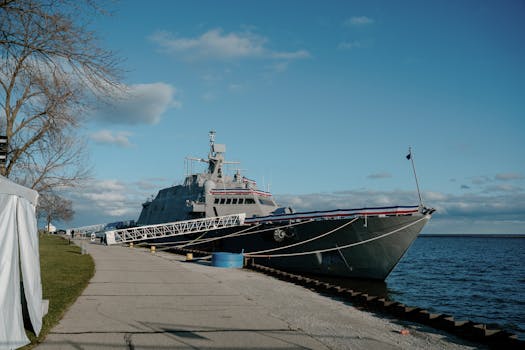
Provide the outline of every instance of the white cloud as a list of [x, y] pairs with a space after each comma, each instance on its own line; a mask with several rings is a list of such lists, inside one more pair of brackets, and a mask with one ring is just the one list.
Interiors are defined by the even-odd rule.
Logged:
[[[520, 173], [500, 173], [493, 176], [488, 176], [484, 175], [480, 176], [475, 176], [468, 178], [476, 189], [484, 193], [499, 192], [510, 192], [508, 193], [517, 192], [523, 192], [524, 190], [522, 183], [525, 176]], [[471, 186], [466, 185], [462, 185], [461, 188], [464, 189], [471, 189]]]
[[517, 173], [503, 173], [499, 174], [496, 174], [495, 179], [498, 180], [502, 181], [519, 180], [524, 179], [525, 177], [523, 174]]
[[126, 124], [130, 125], [141, 124], [155, 124], [159, 122], [163, 114], [170, 108], [179, 108], [182, 104], [175, 98], [176, 90], [172, 85], [160, 82], [148, 84], [140, 84], [130, 85], [127, 89], [126, 93], [103, 98], [106, 103], [101, 106], [93, 115], [96, 120], [107, 123], [114, 124]]
[[310, 56], [309, 52], [305, 50], [298, 50], [300, 51], [290, 52], [274, 52], [270, 53], [270, 57], [277, 59], [284, 59], [288, 60], [299, 59], [309, 58]]
[[113, 179], [99, 180], [94, 180], [77, 190], [70, 191], [64, 195], [73, 201], [73, 208], [75, 212], [75, 217], [69, 226], [76, 227], [102, 223], [106, 223], [124, 220], [137, 220], [140, 213], [142, 203], [150, 196], [157, 193], [158, 190], [169, 185], [167, 179], [158, 179], [146, 179], [130, 183]]
[[102, 144], [110, 144], [118, 145], [123, 147], [127, 147], [131, 146], [129, 139], [132, 133], [124, 131], [120, 131], [113, 133], [109, 130], [104, 129], [91, 134], [90, 138], [97, 143]]
[[288, 67], [289, 63], [290, 62], [284, 61], [280, 61], [282, 62], [275, 62], [268, 67], [270, 71], [278, 73], [286, 71]]
[[163, 183], [167, 181], [167, 179], [159, 178], [158, 179], [146, 180], [141, 180], [134, 183], [134, 185], [135, 185], [142, 190], [149, 191], [157, 191], [159, 190], [158, 183], [161, 182]]
[[389, 192], [358, 190], [352, 191], [345, 191], [326, 193], [318, 193], [299, 195], [277, 195], [276, 198], [280, 205], [293, 207], [298, 211], [323, 210], [342, 209], [366, 207], [378, 207], [388, 205], [417, 205], [417, 194], [412, 191], [397, 191]]
[[523, 189], [517, 186], [509, 184], [505, 183], [507, 184], [502, 184], [486, 186], [484, 190], [484, 192], [512, 192], [523, 191]]
[[355, 16], [346, 20], [344, 23], [345, 26], [363, 26], [372, 24], [376, 21], [366, 16]]
[[431, 191], [427, 191], [426, 193], [425, 191], [425, 199], [432, 202], [433, 201], [441, 201], [446, 200], [447, 196], [445, 194], [438, 192]]
[[85, 193], [83, 196], [87, 199], [100, 203], [111, 203], [124, 201], [126, 197], [123, 193], [113, 192], [107, 192], [105, 193]]
[[472, 183], [473, 184], [477, 185], [481, 185], [485, 184], [492, 181], [491, 180], [488, 176], [475, 176], [470, 178]]
[[264, 46], [266, 39], [248, 32], [242, 33], [228, 33], [224, 34], [221, 29], [212, 29], [196, 38], [178, 38], [173, 36], [169, 33], [164, 31], [155, 34], [150, 38], [156, 42], [163, 48], [169, 52], [183, 52], [188, 53], [192, 56], [206, 58], [223, 58], [221, 59], [235, 58], [254, 57], [261, 56], [264, 52]]
[[121, 191], [125, 190], [126, 186], [122, 182], [115, 180], [103, 180], [101, 181], [97, 181], [96, 184], [96, 188], [100, 190], [107, 191]]
[[310, 57], [309, 51], [303, 50], [284, 52], [274, 51], [267, 48], [268, 39], [262, 36], [253, 33], [249, 31], [224, 33], [220, 28], [212, 29], [197, 37], [193, 38], [186, 38], [178, 37], [166, 31], [161, 31], [156, 33], [151, 36], [151, 40], [158, 44], [162, 49], [169, 53], [182, 54], [184, 58], [191, 60], [202, 59], [211, 59], [228, 60], [252, 58], [266, 58], [286, 60], [304, 59]]

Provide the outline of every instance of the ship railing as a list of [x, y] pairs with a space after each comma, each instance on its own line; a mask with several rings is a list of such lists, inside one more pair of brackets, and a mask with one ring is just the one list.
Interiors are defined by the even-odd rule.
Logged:
[[107, 224], [103, 223], [105, 224], [97, 224], [79, 227], [73, 228], [66, 230], [66, 234], [69, 235], [73, 234], [78, 238], [86, 238], [90, 236], [93, 233], [97, 232], [102, 231]]
[[246, 215], [243, 213], [230, 215], [213, 217], [198, 219], [151, 225], [116, 230], [106, 231], [105, 236], [106, 244], [109, 245], [148, 240], [185, 235], [195, 233], [244, 225]]
[[412, 215], [420, 212], [421, 208], [418, 206], [393, 206], [389, 207], [375, 207], [367, 208], [345, 209], [339, 209], [324, 211], [299, 212], [291, 214], [281, 214], [249, 218], [246, 221], [247, 224], [263, 223], [268, 222], [291, 221], [304, 220], [324, 220], [350, 218], [359, 217], [388, 216]]

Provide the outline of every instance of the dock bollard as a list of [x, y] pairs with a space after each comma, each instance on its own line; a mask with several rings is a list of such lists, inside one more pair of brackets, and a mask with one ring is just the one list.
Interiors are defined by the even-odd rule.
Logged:
[[155, 253], [156, 251], [156, 247], [152, 245], [150, 248], [151, 253]]
[[186, 261], [190, 261], [193, 260], [193, 253], [187, 253], [186, 256]]
[[134, 245], [133, 242], [130, 242], [129, 245], [130, 248], [133, 248]]

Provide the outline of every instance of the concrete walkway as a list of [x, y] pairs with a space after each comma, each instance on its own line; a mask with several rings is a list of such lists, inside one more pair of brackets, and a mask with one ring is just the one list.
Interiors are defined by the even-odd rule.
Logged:
[[[86, 243], [88, 252], [96, 262], [96, 274], [84, 292], [38, 349], [427, 349], [472, 349], [465, 342], [430, 329], [377, 317], [358, 310], [344, 302], [323, 296], [304, 288], [247, 270], [218, 268], [203, 264], [183, 262], [183, 257], [161, 252], [153, 254], [143, 249], [120, 247], [109, 247]], [[400, 335], [399, 330], [409, 327], [411, 335]]]

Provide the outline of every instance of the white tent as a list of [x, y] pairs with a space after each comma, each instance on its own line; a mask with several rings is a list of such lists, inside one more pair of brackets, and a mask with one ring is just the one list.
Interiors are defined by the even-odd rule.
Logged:
[[22, 276], [23, 288], [29, 315], [34, 332], [38, 335], [41, 329], [43, 313], [42, 290], [40, 270], [38, 234], [35, 212], [38, 196], [37, 192], [17, 184], [0, 175], [0, 349], [15, 349], [29, 343], [28, 339], [25, 333], [23, 321], [20, 276]]

